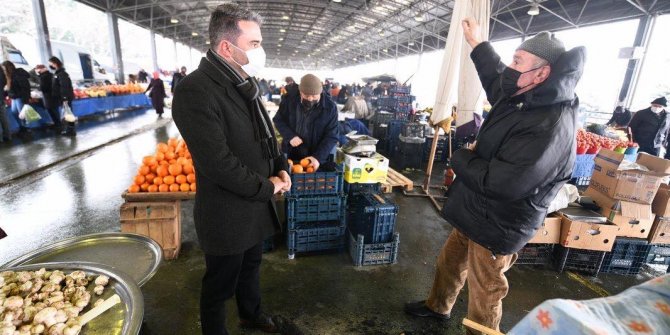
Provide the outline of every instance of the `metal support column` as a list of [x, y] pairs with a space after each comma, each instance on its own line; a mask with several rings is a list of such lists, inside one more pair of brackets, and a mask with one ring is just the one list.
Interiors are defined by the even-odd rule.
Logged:
[[120, 36], [118, 26], [118, 17], [114, 12], [108, 11], [107, 13], [109, 33], [110, 39], [110, 48], [112, 52], [112, 56], [113, 60], [117, 83], [121, 84], [125, 83], [124, 78], [125, 77], [123, 63], [122, 53], [120, 40]]
[[151, 47], [151, 52], [153, 68], [153, 71], [159, 71], [159, 68], [157, 58], [157, 52], [156, 43], [155, 32], [151, 31], [150, 33]]
[[[637, 59], [630, 59], [626, 71], [623, 83], [619, 94], [618, 101], [622, 101], [626, 107], [630, 107], [632, 100], [631, 88], [634, 88], [639, 77], [642, 61]], [[644, 17], [640, 18], [633, 46], [636, 47], [643, 47], [647, 52], [648, 43], [655, 20], [654, 16], [649, 15]]]
[[179, 63], [179, 59], [177, 49], [177, 44], [176, 40], [173, 40], [174, 54], [174, 60], [177, 71], [178, 73], [179, 71], [180, 66]]
[[36, 27], [39, 51], [42, 62], [42, 64], [48, 64], [48, 59], [52, 56], [52, 52], [48, 27], [46, 16], [45, 8], [43, 0], [32, 0], [33, 11]]

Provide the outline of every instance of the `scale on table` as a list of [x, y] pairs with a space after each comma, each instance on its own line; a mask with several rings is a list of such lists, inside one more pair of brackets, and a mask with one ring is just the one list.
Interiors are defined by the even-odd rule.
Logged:
[[365, 135], [356, 135], [356, 131], [352, 131], [346, 135], [348, 141], [342, 148], [343, 152], [349, 154], [358, 156], [369, 157], [373, 156], [376, 152], [376, 145], [378, 140], [372, 137]]

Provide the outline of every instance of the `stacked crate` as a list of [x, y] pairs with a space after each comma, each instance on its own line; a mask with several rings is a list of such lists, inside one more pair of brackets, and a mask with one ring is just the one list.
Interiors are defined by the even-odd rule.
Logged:
[[287, 237], [288, 258], [293, 259], [297, 253], [303, 253], [319, 251], [341, 250], [345, 246], [346, 212], [347, 196], [343, 192], [343, 168], [339, 165], [336, 171], [295, 174], [291, 174], [292, 184], [291, 190], [286, 197]]
[[412, 169], [419, 169], [423, 167], [423, 149], [426, 141], [425, 134], [425, 124], [417, 122], [410, 122], [402, 125], [397, 147], [393, 156], [392, 162], [397, 170]]
[[397, 262], [399, 239], [399, 234], [394, 231], [399, 207], [379, 193], [380, 185], [365, 188], [359, 187], [355, 189], [349, 185], [351, 199], [347, 212], [349, 251], [355, 266], [393, 264]]
[[543, 223], [538, 229], [535, 236], [519, 251], [517, 253], [518, 257], [515, 264], [522, 265], [543, 265], [551, 263], [555, 246], [560, 242], [561, 224], [561, 218], [556, 215], [551, 215], [546, 217]]

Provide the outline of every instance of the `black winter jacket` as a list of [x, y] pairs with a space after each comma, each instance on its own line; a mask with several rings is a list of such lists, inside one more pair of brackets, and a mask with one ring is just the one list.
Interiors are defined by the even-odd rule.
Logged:
[[49, 109], [54, 108], [59, 106], [58, 99], [54, 97], [53, 90], [53, 77], [54, 77], [52, 73], [48, 71], [43, 71], [39, 76], [39, 87], [43, 94], [43, 101], [45, 108]]
[[[323, 92], [321, 94], [319, 103], [305, 116], [301, 106], [301, 97], [299, 91], [292, 94], [287, 94], [282, 102], [281, 102], [277, 113], [273, 119], [275, 126], [282, 136], [282, 151], [287, 154], [290, 159], [300, 159], [309, 156], [313, 156], [322, 164], [327, 160], [332, 150], [336, 145], [338, 141], [338, 114], [337, 107], [330, 97]], [[303, 144], [295, 148], [291, 147], [289, 141], [296, 136], [300, 137], [303, 141]], [[301, 133], [308, 133], [308, 136], [302, 136]]]
[[479, 133], [475, 150], [461, 149], [454, 153], [451, 163], [457, 177], [449, 190], [442, 215], [453, 226], [475, 242], [497, 254], [512, 254], [521, 249], [534, 235], [546, 216], [548, 206], [559, 190], [571, 176], [575, 158], [575, 135], [578, 100], [573, 90], [582, 74], [585, 57], [585, 51], [583, 47], [573, 49], [563, 54], [552, 67], [550, 76], [543, 84], [519, 96], [505, 97], [500, 88], [500, 75], [505, 67], [489, 42], [483, 42], [472, 51], [471, 55], [489, 101], [496, 102]]
[[260, 243], [280, 229], [273, 196], [274, 186], [268, 178], [288, 168], [285, 159], [281, 157], [273, 161], [264, 158], [261, 143], [254, 140], [254, 127], [250, 106], [237, 91], [232, 81], [207, 59], [203, 57], [198, 68], [183, 79], [176, 88], [173, 101], [172, 116], [191, 153], [196, 171], [197, 188], [194, 211], [194, 221], [200, 245], [205, 254], [218, 256], [239, 254]]
[[60, 105], [65, 101], [70, 102], [74, 100], [74, 93], [72, 83], [68, 73], [66, 72], [64, 68], [59, 68], [61, 69], [56, 70], [53, 80], [52, 88], [53, 96], [56, 102]]
[[665, 110], [657, 114], [651, 111], [651, 106], [635, 113], [629, 125], [631, 129], [633, 141], [639, 143], [640, 151], [654, 155], [658, 155], [658, 148], [667, 144], [668, 131], [670, 127], [670, 120], [668, 120], [668, 114]]
[[11, 99], [22, 99], [23, 103], [27, 103], [30, 98], [30, 83], [29, 81], [30, 77], [29, 73], [22, 68], [16, 68], [12, 76], [9, 90], [8, 94]]

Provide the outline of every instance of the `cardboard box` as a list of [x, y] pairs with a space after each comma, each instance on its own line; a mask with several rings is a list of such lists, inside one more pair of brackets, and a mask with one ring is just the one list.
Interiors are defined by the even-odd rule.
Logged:
[[610, 222], [602, 224], [598, 223], [593, 223], [571, 220], [562, 215], [561, 239], [560, 237], [561, 244], [565, 247], [580, 249], [603, 251], [611, 251], [618, 231], [618, 227]]
[[670, 218], [663, 217], [657, 216], [656, 220], [655, 220], [648, 238], [649, 243], [658, 244], [670, 244]]
[[385, 157], [378, 153], [376, 153], [371, 157], [368, 158], [355, 156], [344, 153], [339, 147], [337, 151], [336, 162], [339, 164], [344, 162], [344, 180], [349, 183], [384, 183], [386, 180], [389, 168], [389, 160]]
[[659, 216], [666, 217], [670, 217], [670, 186], [667, 184], [661, 184], [652, 204], [652, 209], [653, 213]]
[[553, 244], [557, 244], [560, 243], [561, 231], [561, 224], [562, 218], [557, 214], [551, 214], [546, 217], [542, 225], [538, 229], [536, 235], [527, 243]]
[[638, 156], [637, 163], [648, 168], [651, 171], [631, 170], [619, 170], [619, 167], [625, 155], [604, 149], [596, 155], [594, 169], [590, 184], [596, 190], [614, 199], [646, 204], [651, 204], [658, 189], [665, 176], [670, 175], [670, 161], [666, 160], [643, 153]]
[[600, 213], [613, 223], [619, 227], [617, 236], [647, 239], [653, 225], [654, 219], [650, 205], [645, 204], [641, 204], [612, 199], [590, 187], [583, 194], [592, 198], [597, 205], [601, 207]]

